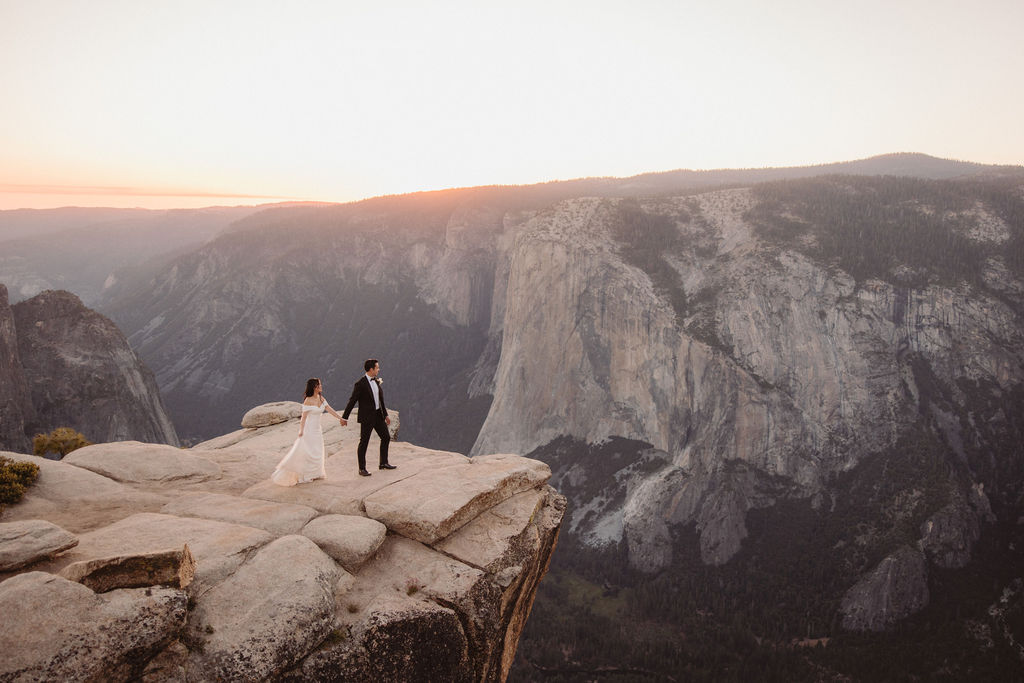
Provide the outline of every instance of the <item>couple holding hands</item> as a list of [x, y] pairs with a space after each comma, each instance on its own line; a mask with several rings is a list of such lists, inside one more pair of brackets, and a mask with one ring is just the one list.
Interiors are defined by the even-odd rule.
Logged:
[[271, 479], [276, 485], [291, 486], [326, 477], [325, 464], [325, 450], [320, 417], [325, 411], [338, 418], [342, 426], [347, 426], [347, 420], [353, 408], [358, 406], [358, 422], [360, 426], [360, 438], [357, 450], [359, 472], [360, 476], [371, 476], [366, 469], [365, 457], [371, 433], [375, 431], [380, 438], [379, 470], [397, 469], [388, 462], [388, 450], [390, 435], [387, 427], [390, 423], [383, 396], [382, 381], [379, 377], [380, 367], [377, 359], [367, 359], [364, 364], [365, 375], [356, 381], [350, 398], [342, 414], [338, 414], [327, 402], [322, 393], [322, 382], [317, 378], [312, 378], [307, 381], [300, 422], [298, 437], [291, 448], [274, 470]]

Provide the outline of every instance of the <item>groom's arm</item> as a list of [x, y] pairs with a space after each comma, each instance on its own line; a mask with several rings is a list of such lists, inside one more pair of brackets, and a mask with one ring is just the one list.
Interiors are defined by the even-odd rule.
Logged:
[[358, 399], [359, 385], [358, 380], [354, 386], [353, 391], [342, 414], [342, 419], [347, 420]]

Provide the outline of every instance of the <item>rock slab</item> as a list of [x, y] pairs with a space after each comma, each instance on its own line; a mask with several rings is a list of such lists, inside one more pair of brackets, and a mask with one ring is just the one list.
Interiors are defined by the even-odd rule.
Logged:
[[390, 529], [407, 537], [430, 545], [456, 530], [486, 510], [518, 493], [544, 485], [551, 475], [550, 468], [542, 462], [511, 455], [492, 455], [472, 458], [467, 465], [459, 465], [426, 471], [398, 482], [366, 497], [364, 503], [367, 516], [382, 522]]
[[65, 567], [60, 573], [63, 578], [83, 584], [98, 594], [121, 588], [135, 588], [159, 585], [185, 589], [194, 579], [196, 564], [187, 544], [181, 549], [159, 552], [103, 558], [73, 563]]
[[196, 561], [195, 589], [203, 589], [221, 581], [239, 567], [248, 555], [273, 540], [272, 535], [259, 529], [210, 520], [184, 518], [153, 513], [138, 513], [111, 525], [80, 536], [80, 544], [66, 555], [73, 561], [89, 560], [120, 555], [140, 554], [164, 550], [170, 547], [181, 547], [187, 544]]
[[44, 520], [26, 520], [0, 524], [0, 571], [10, 571], [49, 557], [76, 546], [79, 542], [77, 537], [59, 526]]
[[546, 500], [545, 491], [533, 489], [514, 496], [486, 511], [470, 522], [435, 545], [437, 549], [476, 568], [491, 572], [499, 571], [509, 565], [504, 560], [514, 544], [514, 540], [526, 532], [538, 511]]
[[209, 519], [263, 529], [277, 536], [297, 533], [312, 519], [318, 514], [316, 510], [307, 506], [266, 501], [223, 494], [207, 493], [186, 494], [166, 505], [160, 510], [163, 514]]
[[205, 458], [191, 454], [181, 449], [170, 446], [143, 443], [134, 441], [97, 444], [79, 449], [65, 456], [63, 462], [89, 470], [119, 482], [139, 484], [196, 481], [203, 481], [219, 477], [221, 473], [220, 466]]
[[45, 572], [27, 572], [0, 582], [0, 615], [32, 614], [32, 619], [4, 619], [4, 627], [0, 631], [0, 680], [97, 681], [134, 679], [141, 673], [149, 658], [169, 643], [184, 628], [187, 603], [185, 591], [163, 588], [119, 590], [101, 595], [78, 583]]

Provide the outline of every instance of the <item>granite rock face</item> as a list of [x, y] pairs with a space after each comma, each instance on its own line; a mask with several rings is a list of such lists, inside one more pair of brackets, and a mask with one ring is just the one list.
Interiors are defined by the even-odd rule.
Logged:
[[[394, 442], [390, 460], [399, 468], [360, 478], [353, 463], [359, 429], [336, 426], [328, 430], [328, 478], [291, 488], [263, 485], [294, 439], [298, 418], [263, 427], [249, 428], [182, 451], [135, 444], [96, 444], [76, 459], [54, 462], [22, 454], [13, 457], [40, 463], [40, 478], [20, 503], [7, 507], [2, 528], [43, 527], [47, 516], [62, 520], [69, 504], [77, 509], [76, 546], [39, 553], [0, 571], [0, 606], [6, 616], [0, 647], [17, 647], [18, 655], [0, 662], [0, 679], [20, 677], [154, 681], [259, 680], [431, 680], [502, 681], [507, 676], [539, 584], [549, 565], [565, 509], [565, 499], [547, 485], [549, 470], [543, 463], [512, 455], [469, 457]], [[442, 506], [441, 481], [449, 481], [458, 495]], [[216, 466], [198, 478], [195, 460]], [[0, 557], [18, 543], [0, 540]], [[126, 448], [139, 462], [114, 458]], [[31, 514], [36, 521], [6, 521]]]
[[922, 552], [904, 545], [880, 562], [878, 566], [849, 589], [842, 602], [841, 609], [843, 627], [850, 630], [865, 631], [881, 631], [890, 627], [899, 620], [917, 612], [928, 605], [929, 597], [927, 578], [927, 564]]
[[131, 440], [178, 445], [178, 438], [164, 407], [153, 375], [130, 348], [126, 339], [109, 319], [84, 306], [75, 295], [61, 291], [48, 291], [9, 307], [5, 288], [0, 293], [0, 378], [4, 379], [0, 400], [0, 449], [27, 451], [30, 445], [27, 435], [50, 431], [57, 427], [71, 427], [93, 442]]
[[0, 449], [14, 450], [24, 452], [29, 451], [30, 443], [24, 428], [26, 422], [34, 422], [34, 410], [31, 397], [22, 367], [18, 351], [18, 344], [13, 313], [9, 304], [7, 287], [0, 283], [0, 387], [4, 387], [0, 392]]
[[[771, 241], [755, 217], [765, 210], [754, 190], [745, 188], [678, 197], [639, 200], [577, 199], [559, 204], [521, 224], [507, 253], [508, 271], [502, 315], [500, 353], [493, 377], [493, 403], [472, 452], [530, 452], [563, 437], [594, 445], [619, 437], [647, 444], [663, 456], [666, 466], [607, 478], [604, 497], [617, 502], [573, 528], [593, 545], [626, 540], [633, 566], [653, 573], [673, 562], [669, 527], [695, 523], [703, 561], [720, 565], [735, 555], [747, 534], [746, 513], [782, 498], [812, 498], [826, 490], [832, 477], [852, 469], [871, 454], [885, 451], [924, 420], [954, 460], [967, 461], [971, 443], [1002, 439], [1003, 463], [990, 465], [983, 449], [963, 483], [950, 482], [950, 495], [963, 497], [984, 471], [986, 490], [1020, 491], [1020, 457], [1009, 449], [1005, 414], [997, 409], [1024, 387], [1024, 326], [1017, 311], [1024, 305], [1020, 277], [1004, 268], [985, 285], [970, 286], [935, 275], [900, 285], [910, 276], [900, 269], [858, 279], [824, 259], [813, 258], [817, 226], [793, 221], [793, 230], [805, 230], [804, 242]], [[596, 504], [593, 498], [572, 501], [581, 520]], [[992, 429], [968, 416], [981, 409], [991, 416]], [[936, 543], [968, 546], [970, 542], [951, 539]], [[997, 215], [985, 219], [1005, 227]]]

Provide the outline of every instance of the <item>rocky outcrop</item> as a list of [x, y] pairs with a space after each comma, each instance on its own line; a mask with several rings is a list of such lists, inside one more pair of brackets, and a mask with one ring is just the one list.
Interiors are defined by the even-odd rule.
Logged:
[[[566, 501], [546, 484], [550, 472], [545, 464], [509, 454], [469, 458], [394, 441], [390, 459], [399, 468], [360, 478], [354, 466], [358, 429], [326, 426], [328, 479], [294, 487], [265, 486], [270, 471], [294, 441], [298, 419], [293, 418], [264, 427], [244, 429], [171, 457], [163, 448], [133, 444], [98, 444], [87, 449], [77, 464], [14, 456], [42, 464], [37, 484], [4, 512], [6, 525], [41, 526], [46, 522], [16, 521], [25, 515], [66, 519], [52, 501], [70, 500], [78, 511], [77, 545], [34, 555], [27, 564], [0, 574], [0, 609], [10, 615], [0, 645], [19, 646], [18, 656], [0, 661], [0, 680], [22, 676], [117, 680], [355, 680], [382, 681], [424, 679], [499, 681], [507, 676], [539, 583], [550, 563]], [[47, 643], [26, 651], [17, 639], [40, 620]], [[196, 478], [194, 460], [212, 463], [217, 469]], [[87, 636], [83, 625], [97, 618], [102, 632]], [[116, 474], [117, 463], [130, 474], [116, 481], [97, 472]], [[52, 615], [68, 625], [64, 631], [46, 625]], [[79, 495], [57, 491], [77, 485], [86, 490]], [[36, 594], [30, 599], [17, 597], [23, 590]], [[126, 647], [112, 653], [118, 637]], [[128, 448], [131, 462], [119, 460]]]
[[4, 380], [0, 394], [0, 447], [27, 452], [29, 445], [27, 434], [48, 432], [57, 427], [69, 427], [84, 434], [91, 441], [137, 440], [178, 445], [177, 435], [164, 407], [153, 376], [131, 349], [123, 335], [109, 319], [85, 307], [77, 297], [67, 292], [48, 291], [8, 308], [5, 288], [0, 293], [0, 377]]
[[842, 624], [845, 629], [861, 631], [881, 631], [890, 627], [898, 621], [921, 610], [928, 604], [929, 596], [927, 581], [927, 564], [921, 552], [904, 545], [880, 562], [878, 566], [864, 577], [846, 593], [841, 604]]

